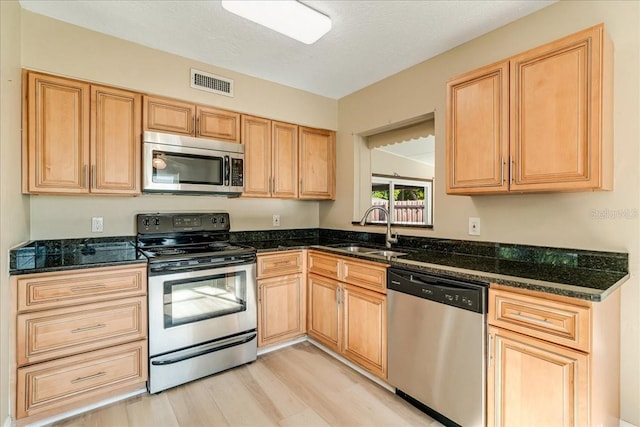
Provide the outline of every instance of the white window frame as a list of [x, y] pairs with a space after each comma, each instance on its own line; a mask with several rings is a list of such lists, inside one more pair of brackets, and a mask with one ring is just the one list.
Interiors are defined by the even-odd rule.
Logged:
[[[389, 187], [389, 194], [392, 199], [396, 185], [407, 185], [417, 187], [423, 187], [425, 196], [423, 223], [396, 222], [392, 222], [393, 225], [418, 226], [432, 226], [433, 194], [433, 181], [429, 180], [405, 177], [394, 177], [383, 175], [377, 175], [373, 174], [371, 177], [370, 194], [374, 184], [387, 184]], [[394, 209], [394, 200], [389, 200], [389, 215], [392, 220], [395, 216]], [[386, 223], [383, 221], [371, 221], [371, 223]]]

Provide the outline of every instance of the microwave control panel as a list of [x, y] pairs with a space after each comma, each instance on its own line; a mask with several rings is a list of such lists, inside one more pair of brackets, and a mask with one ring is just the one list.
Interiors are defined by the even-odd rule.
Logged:
[[231, 186], [243, 187], [243, 159], [233, 158], [231, 160]]

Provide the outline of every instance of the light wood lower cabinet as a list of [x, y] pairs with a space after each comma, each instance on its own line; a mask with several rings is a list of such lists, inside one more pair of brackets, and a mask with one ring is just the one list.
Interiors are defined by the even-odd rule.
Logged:
[[313, 274], [309, 274], [307, 282], [308, 288], [308, 335], [335, 352], [340, 353], [342, 346], [342, 326], [343, 316], [341, 315], [340, 296], [342, 290], [341, 285], [338, 281]]
[[285, 251], [265, 254], [259, 254], [257, 263], [258, 307], [258, 347], [264, 347], [302, 336], [306, 333], [306, 288], [304, 282], [304, 251]]
[[620, 297], [618, 289], [603, 301], [595, 302], [506, 287], [492, 284], [489, 293], [489, 346], [487, 392], [487, 426], [617, 426], [619, 422], [619, 356], [620, 335], [619, 313]]
[[96, 268], [12, 276], [12, 284], [17, 291], [16, 305], [16, 416], [21, 424], [27, 423], [144, 387], [147, 379], [147, 285], [146, 264], [128, 266]]
[[488, 389], [493, 401], [489, 413], [488, 426], [589, 426], [587, 409], [588, 395], [588, 356], [584, 353], [498, 328], [490, 327], [492, 358], [491, 374], [488, 379]]
[[386, 297], [386, 265], [358, 260], [351, 258], [310, 251], [308, 258], [308, 335], [332, 350], [340, 354], [381, 378], [387, 378], [387, 333], [386, 326], [387, 320]]
[[18, 419], [41, 414], [50, 415], [114, 396], [143, 386], [147, 378], [147, 344], [145, 340], [94, 351], [70, 357], [18, 368], [17, 373], [17, 409], [16, 414]]

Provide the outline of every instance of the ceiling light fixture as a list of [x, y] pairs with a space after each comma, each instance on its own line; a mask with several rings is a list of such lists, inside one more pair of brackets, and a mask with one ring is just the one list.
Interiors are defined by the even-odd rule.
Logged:
[[257, 1], [231, 0], [222, 0], [221, 5], [228, 11], [278, 32], [306, 44], [313, 44], [331, 29], [332, 24], [329, 17], [297, 1], [291, 0], [283, 0], [271, 1], [267, 0]]

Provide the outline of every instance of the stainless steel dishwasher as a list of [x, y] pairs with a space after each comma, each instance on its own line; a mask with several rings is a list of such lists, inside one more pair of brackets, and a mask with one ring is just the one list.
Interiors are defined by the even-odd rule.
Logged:
[[488, 284], [438, 276], [408, 269], [390, 268], [388, 272], [388, 382], [397, 389], [396, 393], [445, 425], [470, 427], [486, 425], [486, 307]]

